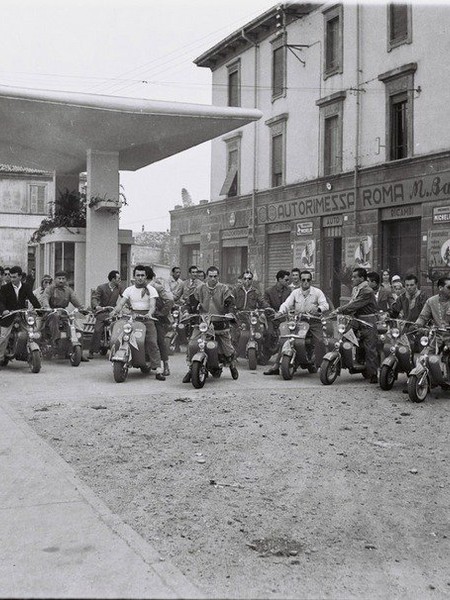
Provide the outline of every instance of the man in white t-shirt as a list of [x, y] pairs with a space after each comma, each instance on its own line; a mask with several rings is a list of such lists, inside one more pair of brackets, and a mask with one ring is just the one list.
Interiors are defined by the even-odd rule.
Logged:
[[[127, 287], [124, 291], [121, 298], [118, 299], [115, 309], [111, 314], [115, 314], [121, 311], [127, 303], [135, 313], [151, 317], [155, 311], [156, 301], [158, 294], [154, 287], [147, 283], [145, 266], [138, 265], [133, 269], [134, 285]], [[160, 351], [157, 342], [155, 322], [150, 319], [144, 322], [146, 327], [145, 348], [146, 356], [148, 356], [151, 368], [156, 370], [156, 379], [164, 381], [165, 378], [162, 372]]]

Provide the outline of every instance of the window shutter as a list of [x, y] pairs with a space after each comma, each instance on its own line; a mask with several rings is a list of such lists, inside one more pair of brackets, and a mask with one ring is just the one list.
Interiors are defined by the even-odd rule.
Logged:
[[391, 41], [401, 40], [407, 37], [408, 33], [408, 8], [406, 4], [401, 4], [393, 3], [390, 5], [391, 21], [391, 29], [390, 33]]
[[273, 51], [273, 62], [272, 66], [273, 70], [272, 79], [272, 92], [273, 96], [278, 96], [283, 94], [284, 90], [284, 46], [281, 46]]

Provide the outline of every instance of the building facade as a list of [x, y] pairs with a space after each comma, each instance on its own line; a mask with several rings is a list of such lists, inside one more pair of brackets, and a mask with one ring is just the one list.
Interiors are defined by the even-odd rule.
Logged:
[[36, 267], [34, 247], [29, 247], [28, 243], [33, 233], [39, 226], [42, 220], [48, 216], [50, 208], [54, 201], [54, 190], [53, 173], [2, 164], [0, 168], [0, 265], [7, 266], [20, 265], [24, 271], [29, 272]]
[[412, 272], [418, 274], [422, 287], [431, 287], [433, 278], [450, 270], [450, 124], [447, 100], [450, 96], [450, 63], [445, 59], [450, 53], [450, 6], [418, 4], [310, 4], [295, 2], [274, 7], [196, 59], [197, 66], [212, 69], [213, 104], [258, 108], [264, 118], [212, 142], [211, 200], [194, 207], [178, 208], [171, 212], [172, 260], [185, 268], [191, 263], [220, 265], [223, 280], [231, 283], [248, 266], [265, 286], [274, 284], [277, 270], [297, 266], [311, 269], [314, 279], [335, 302], [348, 293], [348, 271], [356, 265], [403, 275]]

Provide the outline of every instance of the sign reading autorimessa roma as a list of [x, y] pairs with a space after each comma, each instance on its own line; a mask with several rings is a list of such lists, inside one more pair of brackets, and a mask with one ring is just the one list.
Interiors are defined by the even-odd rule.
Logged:
[[[438, 174], [369, 186], [361, 187], [359, 191], [359, 201], [358, 210], [362, 210], [417, 203], [425, 201], [450, 200], [450, 172]], [[322, 216], [327, 214], [349, 212], [355, 210], [355, 190], [348, 190], [339, 192], [294, 199], [266, 205], [258, 208], [258, 222], [262, 223], [289, 220], [302, 217]]]

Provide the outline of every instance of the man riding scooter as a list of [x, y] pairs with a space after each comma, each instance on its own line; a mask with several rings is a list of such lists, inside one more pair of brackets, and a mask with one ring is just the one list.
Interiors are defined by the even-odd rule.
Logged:
[[[194, 300], [198, 304], [197, 308], [201, 314], [212, 314], [230, 316], [230, 312], [234, 307], [234, 297], [228, 286], [218, 281], [219, 273], [218, 267], [210, 266], [207, 271], [207, 276], [206, 281], [195, 288], [192, 295]], [[226, 327], [223, 329], [215, 332], [219, 347], [219, 354], [223, 355], [229, 367], [233, 378], [237, 379], [238, 375], [238, 371], [235, 360], [235, 351], [231, 340], [230, 329]], [[191, 370], [191, 365], [182, 382], [190, 384], [192, 375]], [[199, 327], [195, 326], [191, 336], [192, 341], [199, 336]], [[188, 354], [187, 358], [190, 366], [191, 357], [188, 344]]]
[[150, 364], [150, 368], [156, 370], [155, 379], [162, 381], [166, 380], [161, 367], [161, 358], [159, 348], [157, 342], [157, 336], [153, 314], [155, 311], [158, 294], [154, 287], [147, 283], [147, 277], [146, 268], [142, 265], [136, 265], [133, 271], [134, 285], [127, 287], [119, 299], [115, 308], [110, 314], [112, 316], [118, 313], [128, 304], [134, 313], [149, 317], [145, 322], [146, 331], [145, 342], [145, 351], [147, 359]]
[[[329, 310], [329, 305], [323, 292], [317, 287], [311, 286], [312, 272], [305, 270], [300, 272], [300, 287], [294, 289], [283, 303], [279, 306], [279, 314], [288, 314], [289, 310], [294, 309], [296, 314], [303, 313], [307, 313], [311, 315], [318, 316]], [[326, 350], [323, 339], [323, 332], [321, 320], [317, 319], [311, 319], [309, 323], [309, 329], [312, 335], [314, 345], [315, 367], [317, 370], [321, 363]], [[280, 351], [275, 366], [264, 373], [266, 375], [279, 375], [279, 367]]]
[[108, 312], [100, 309], [107, 307], [115, 307], [117, 301], [121, 295], [122, 291], [120, 286], [121, 280], [120, 273], [116, 270], [111, 270], [108, 275], [108, 283], [103, 284], [98, 286], [96, 290], [92, 293], [91, 305], [95, 312], [95, 319], [94, 331], [91, 340], [88, 358], [94, 358], [94, 353], [100, 352], [100, 344], [103, 331], [105, 327], [105, 322], [109, 316]]
[[41, 304], [34, 295], [30, 286], [22, 283], [22, 270], [20, 266], [13, 266], [10, 270], [10, 281], [0, 287], [0, 313], [1, 317], [0, 324], [0, 362], [4, 361], [4, 356], [8, 341], [13, 326], [14, 316], [8, 318], [8, 314], [13, 311], [27, 308], [27, 300], [31, 303], [34, 308], [40, 308]]

